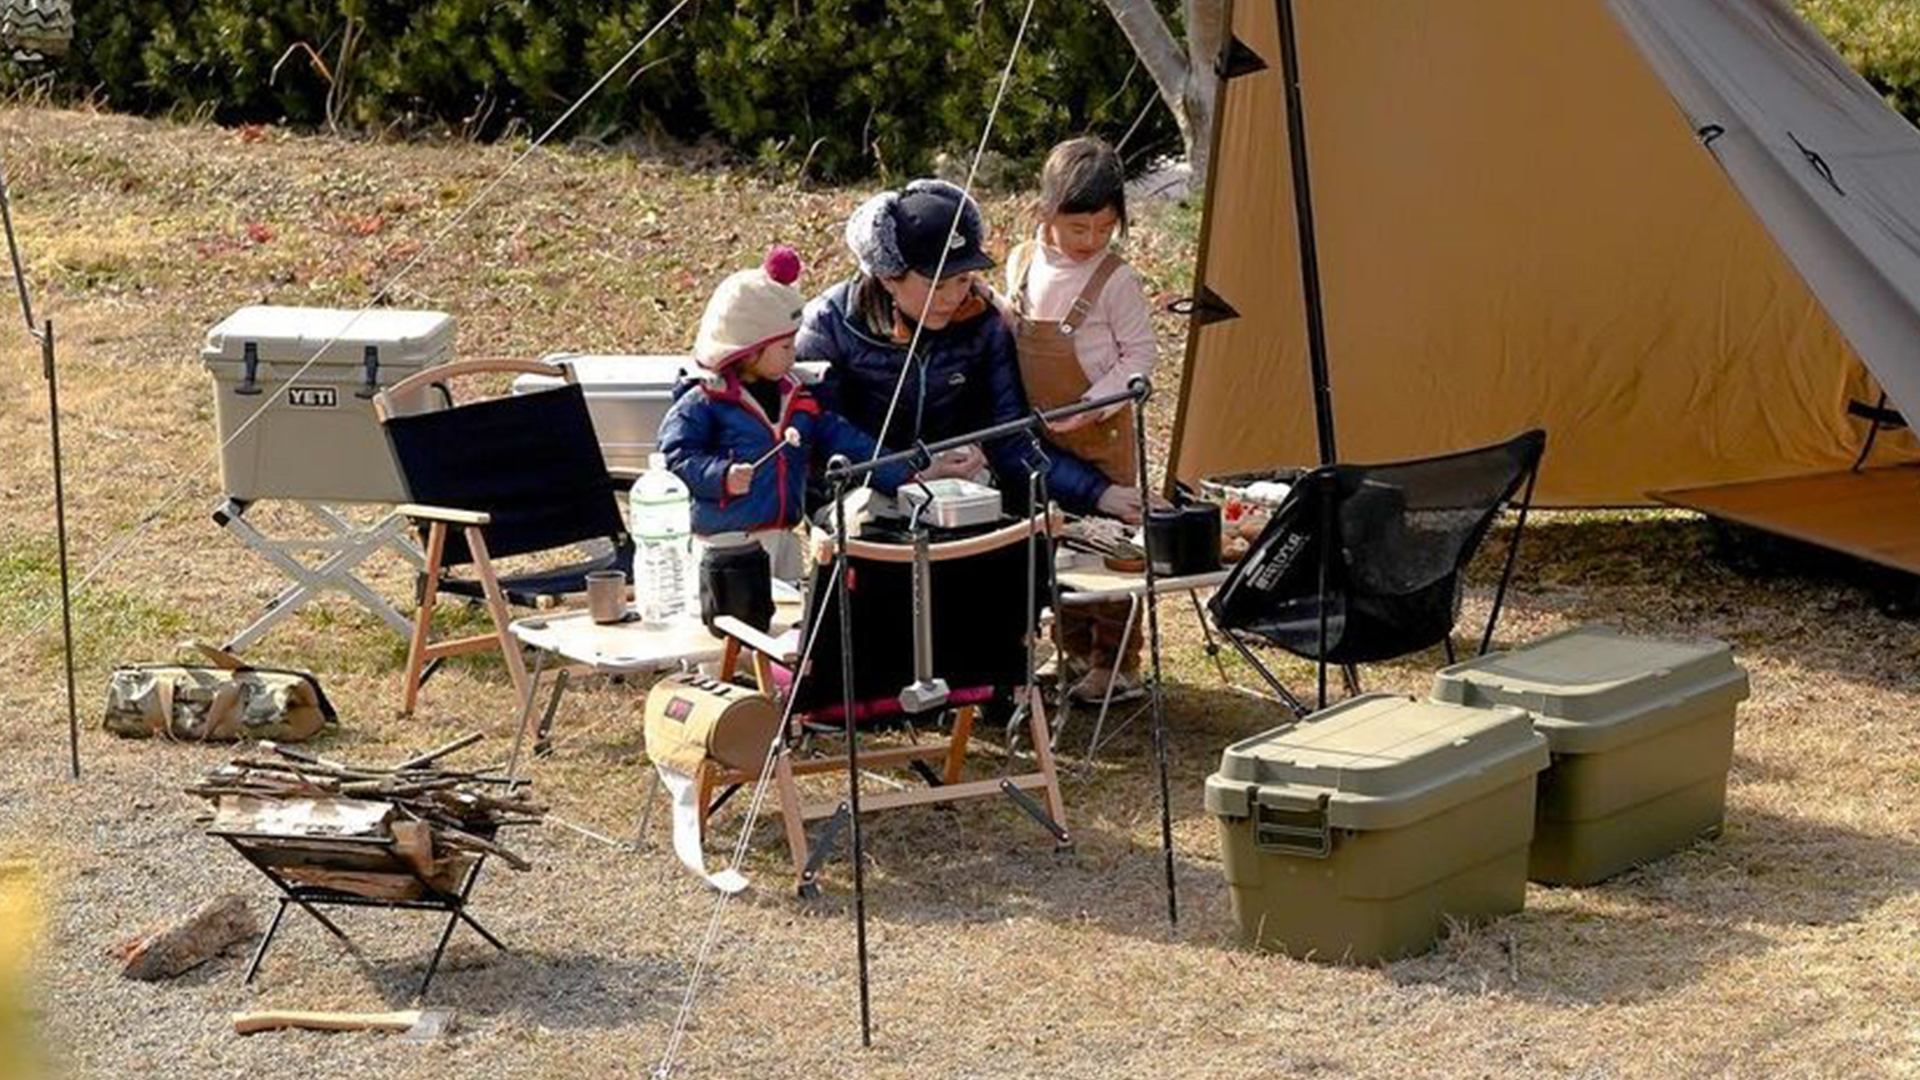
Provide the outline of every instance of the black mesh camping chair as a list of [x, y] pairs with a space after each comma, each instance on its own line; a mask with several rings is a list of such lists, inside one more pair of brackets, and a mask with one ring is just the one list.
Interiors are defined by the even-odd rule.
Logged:
[[[424, 370], [393, 386], [375, 401], [411, 503], [401, 508], [424, 532], [427, 565], [406, 668], [403, 712], [412, 713], [429, 664], [452, 655], [500, 649], [518, 695], [525, 699], [529, 680], [521, 653], [508, 636], [509, 605], [532, 606], [583, 592], [588, 572], [629, 567], [633, 551], [581, 388], [574, 383], [571, 369], [530, 361], [463, 361]], [[393, 413], [391, 402], [428, 386], [472, 374], [534, 373], [557, 378], [563, 385], [527, 394], [485, 399], [412, 415]], [[437, 643], [430, 640], [433, 613], [441, 592], [483, 600], [493, 623], [492, 632]], [[498, 575], [494, 560], [556, 551], [600, 541], [606, 552], [582, 561], [512, 576]], [[471, 566], [472, 577], [454, 577], [447, 569]]]
[[1254, 638], [1320, 664], [1319, 701], [1325, 707], [1327, 665], [1341, 666], [1351, 691], [1358, 688], [1357, 664], [1391, 659], [1441, 644], [1454, 659], [1452, 632], [1460, 611], [1463, 571], [1503, 508], [1519, 493], [1519, 517], [1479, 649], [1488, 650], [1512, 573], [1546, 435], [1536, 429], [1497, 446], [1391, 465], [1327, 465], [1302, 476], [1264, 531], [1209, 604], [1213, 622], [1275, 692], [1300, 715], [1308, 711], [1248, 646]]
[[[930, 782], [927, 788], [912, 787], [862, 797], [862, 812], [1006, 795], [1047, 828], [1061, 846], [1068, 843], [1062, 798], [1050, 746], [1050, 730], [1040, 695], [1028, 694], [1023, 714], [1036, 757], [1033, 770], [1015, 774], [1010, 755], [998, 778], [964, 781], [961, 769], [980, 708], [1010, 692], [1020, 695], [1029, 685], [1029, 644], [1039, 615], [1028, 596], [1050, 597], [1051, 542], [1042, 519], [1026, 518], [982, 534], [930, 543], [928, 585], [933, 678], [944, 681], [950, 693], [940, 710], [912, 716], [901, 699], [916, 678], [913, 625], [914, 554], [912, 544], [861, 539], [850, 542], [855, 722], [860, 731], [950, 721], [948, 737], [861, 752], [862, 770], [909, 766]], [[791, 696], [793, 731], [828, 736], [847, 728], [839, 620], [840, 591], [832, 588], [832, 563], [823, 562], [814, 574], [801, 627], [822, 627], [801, 678], [791, 675], [801, 660], [798, 633], [774, 640], [728, 617], [718, 621], [721, 631], [750, 651], [760, 688], [778, 700]], [[846, 816], [838, 799], [804, 803], [794, 777], [845, 771], [847, 758], [838, 754], [808, 754], [792, 739], [775, 761], [776, 791], [799, 887], [805, 895]], [[756, 776], [741, 772], [704, 775], [701, 806], [712, 807], [711, 790], [755, 782]], [[824, 818], [830, 821], [811, 846], [803, 823]]]

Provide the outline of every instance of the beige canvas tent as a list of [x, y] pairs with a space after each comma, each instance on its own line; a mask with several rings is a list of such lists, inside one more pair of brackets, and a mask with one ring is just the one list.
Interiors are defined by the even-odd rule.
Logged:
[[[1912, 416], [1920, 411], [1920, 320], [1909, 292], [1920, 290], [1920, 187], [1920, 139], [1780, 3], [1764, 0], [1293, 0], [1334, 417], [1343, 461], [1388, 461], [1488, 443], [1536, 425], [1550, 434], [1536, 501], [1558, 506], [1648, 503], [1650, 491], [1847, 470], [1867, 432], [1847, 403], [1879, 396], [1869, 365]], [[1278, 0], [1236, 0], [1222, 88], [1172, 468], [1178, 479], [1317, 461], [1279, 36]], [[1791, 138], [1826, 151], [1819, 167], [1849, 174], [1833, 185], [1787, 145]], [[1910, 439], [1881, 437], [1875, 462], [1912, 459]], [[1769, 114], [1793, 116], [1797, 131], [1766, 129]]]

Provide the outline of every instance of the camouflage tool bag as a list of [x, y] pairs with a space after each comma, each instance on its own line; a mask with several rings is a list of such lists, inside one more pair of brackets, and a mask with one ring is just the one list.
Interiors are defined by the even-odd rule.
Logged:
[[162, 737], [186, 741], [231, 741], [264, 739], [291, 742], [307, 741], [338, 718], [315, 677], [303, 672], [252, 668], [233, 654], [204, 645], [196, 646], [212, 663], [132, 666], [114, 670], [110, 679], [104, 723], [106, 730], [130, 738]]

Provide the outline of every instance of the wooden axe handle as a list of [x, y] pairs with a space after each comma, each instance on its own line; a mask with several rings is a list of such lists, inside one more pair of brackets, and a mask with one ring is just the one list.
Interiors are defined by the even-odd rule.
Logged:
[[404, 1032], [413, 1029], [423, 1016], [419, 1010], [369, 1013], [354, 1013], [287, 1010], [268, 1010], [233, 1014], [235, 1033], [246, 1034], [289, 1028], [330, 1031], [352, 1031], [369, 1030]]

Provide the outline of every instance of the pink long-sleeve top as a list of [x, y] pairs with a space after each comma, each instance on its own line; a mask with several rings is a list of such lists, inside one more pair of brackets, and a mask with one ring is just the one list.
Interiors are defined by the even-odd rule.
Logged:
[[[1073, 338], [1075, 355], [1091, 385], [1082, 400], [1090, 400], [1125, 390], [1134, 376], [1152, 377], [1157, 353], [1151, 308], [1138, 274], [1124, 261], [1111, 277]], [[1063, 320], [1103, 259], [1098, 256], [1079, 263], [1037, 238], [1023, 246], [1034, 253], [1027, 284], [1030, 317], [1045, 321]], [[1023, 258], [1008, 258], [1008, 296], [1016, 295], [1020, 283], [1016, 278]]]

